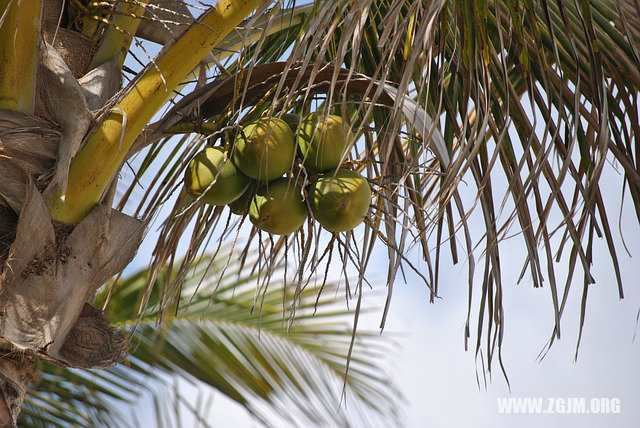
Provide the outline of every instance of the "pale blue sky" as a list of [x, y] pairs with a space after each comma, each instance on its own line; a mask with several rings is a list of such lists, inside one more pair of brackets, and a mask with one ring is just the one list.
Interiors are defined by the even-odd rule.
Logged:
[[[633, 342], [640, 300], [640, 230], [628, 196], [622, 215], [622, 230], [633, 259], [624, 252], [617, 226], [613, 227], [627, 298], [619, 301], [615, 280], [605, 242], [597, 239], [594, 251], [594, 275], [597, 283], [590, 287], [587, 318], [577, 363], [573, 359], [577, 336], [582, 285], [580, 273], [575, 275], [568, 307], [563, 318], [563, 337], [540, 363], [536, 358], [548, 339], [553, 327], [552, 307], [547, 281], [542, 288], [534, 289], [527, 275], [520, 285], [515, 284], [525, 256], [523, 242], [517, 238], [504, 242], [501, 250], [506, 326], [502, 356], [512, 385], [510, 393], [498, 369], [494, 371], [492, 381], [485, 388], [477, 388], [476, 369], [481, 376], [481, 367], [476, 364], [473, 351], [464, 352], [463, 329], [466, 317], [467, 291], [467, 267], [463, 263], [453, 267], [445, 256], [440, 281], [441, 299], [434, 304], [428, 304], [428, 291], [420, 279], [407, 270], [407, 285], [398, 277], [386, 331], [400, 333], [395, 339], [400, 345], [388, 368], [406, 397], [403, 407], [406, 416], [403, 427], [574, 427], [639, 427], [640, 420], [640, 338]], [[497, 410], [496, 397], [586, 397], [618, 397], [621, 401], [621, 413], [617, 415], [500, 415]], [[256, 425], [244, 410], [220, 394], [215, 394], [211, 423], [215, 426], [251, 427]], [[611, 224], [616, 225], [620, 206], [621, 178], [611, 165], [607, 165], [602, 185]], [[386, 273], [386, 250], [379, 246], [367, 276], [375, 288], [384, 288]], [[157, 225], [153, 226], [131, 268], [147, 265]], [[377, 329], [379, 317], [371, 314], [363, 322], [363, 329]], [[484, 225], [476, 215], [470, 223], [478, 238]], [[473, 186], [466, 190], [463, 183], [461, 190], [467, 201], [474, 196]], [[367, 304], [382, 306], [382, 297], [368, 297]], [[150, 410], [144, 402], [139, 406], [140, 415], [150, 415]], [[565, 273], [566, 255], [557, 266], [558, 272]], [[471, 344], [475, 342], [475, 324], [473, 322]], [[335, 265], [332, 269], [336, 278], [341, 268]], [[496, 201], [500, 201], [503, 195], [496, 190]], [[416, 256], [411, 260], [424, 268]], [[192, 421], [187, 419], [184, 426], [191, 426]], [[504, 181], [495, 188], [504, 187]]]
[[[496, 371], [486, 389], [477, 387], [474, 351], [464, 352], [463, 328], [466, 317], [467, 291], [467, 266], [461, 263], [453, 267], [445, 256], [441, 276], [441, 298], [434, 304], [428, 303], [428, 291], [419, 277], [407, 270], [407, 284], [398, 277], [385, 333], [402, 333], [393, 337], [401, 345], [387, 366], [406, 397], [403, 407], [406, 417], [403, 427], [513, 427], [601, 427], [638, 427], [640, 422], [640, 338], [633, 342], [640, 299], [638, 259], [640, 255], [640, 232], [631, 207], [628, 203], [622, 214], [622, 227], [627, 245], [634, 258], [629, 258], [622, 248], [618, 228], [614, 228], [625, 287], [625, 300], [619, 300], [614, 275], [604, 240], [598, 240], [594, 249], [594, 275], [597, 283], [589, 290], [588, 311], [580, 352], [576, 363], [573, 358], [577, 337], [581, 291], [581, 275], [575, 276], [568, 306], [563, 318], [563, 337], [540, 363], [536, 358], [549, 337], [554, 322], [548, 284], [535, 290], [526, 276], [520, 285], [515, 284], [525, 256], [523, 243], [518, 239], [505, 241], [501, 250], [506, 326], [503, 355], [512, 388], [510, 393], [500, 372]], [[497, 410], [496, 397], [585, 397], [588, 401], [594, 397], [618, 397], [622, 402], [620, 415], [500, 415]], [[255, 424], [244, 410], [220, 394], [215, 394], [211, 423], [215, 426], [249, 427]], [[621, 183], [620, 178], [611, 166], [607, 165], [602, 192], [609, 197], [609, 218], [618, 218]], [[386, 250], [379, 246], [367, 277], [377, 289], [384, 289], [386, 270]], [[139, 253], [133, 266], [143, 266], [148, 260], [156, 228], [151, 228], [146, 244]], [[377, 329], [381, 311], [364, 318], [362, 329]], [[367, 304], [380, 307], [383, 299], [367, 291]], [[483, 225], [476, 215], [470, 223], [476, 234], [481, 233]], [[334, 262], [331, 273], [338, 279], [341, 267]], [[567, 272], [560, 262], [556, 267], [561, 277]], [[475, 324], [472, 318], [472, 345], [475, 339]], [[463, 188], [463, 196], [471, 197], [473, 193]], [[418, 256], [411, 261], [424, 268]], [[150, 409], [139, 409], [144, 414]]]

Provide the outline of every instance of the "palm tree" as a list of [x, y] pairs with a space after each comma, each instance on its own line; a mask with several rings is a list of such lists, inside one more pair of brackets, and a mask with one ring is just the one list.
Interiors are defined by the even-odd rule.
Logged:
[[[256, 306], [255, 281], [258, 275], [242, 270], [238, 258], [227, 266], [222, 261], [230, 255], [227, 247], [220, 252], [221, 258], [201, 257], [194, 265], [183, 285], [181, 297], [165, 316], [170, 317], [158, 325], [162, 284], [170, 273], [166, 268], [156, 278], [157, 286], [142, 317], [137, 314], [137, 305], [143, 297], [148, 270], [142, 269], [115, 283], [111, 283], [98, 294], [95, 304], [100, 307], [109, 299], [107, 314], [110, 320], [132, 335], [132, 350], [125, 363], [99, 371], [61, 368], [48, 363], [40, 363], [41, 381], [27, 394], [18, 422], [18, 426], [142, 426], [129, 414], [142, 397], [150, 396], [156, 408], [156, 426], [179, 426], [180, 407], [206, 426], [211, 397], [200, 387], [201, 398], [195, 401], [173, 386], [178, 379], [197, 385], [208, 385], [243, 406], [260, 422], [271, 426], [276, 418], [292, 425], [341, 426], [357, 419], [366, 426], [397, 423], [397, 403], [400, 395], [379, 364], [391, 353], [391, 343], [376, 332], [360, 331], [355, 345], [358, 358], [353, 358], [346, 374], [347, 354], [351, 337], [350, 314], [331, 294], [316, 301], [316, 291], [311, 287], [303, 291], [296, 321], [289, 331], [283, 320], [283, 311], [288, 314], [294, 291], [281, 280], [275, 281], [265, 291], [261, 307]], [[340, 409], [343, 381], [349, 412]], [[337, 284], [331, 283], [326, 286], [335, 293]]]
[[[383, 328], [397, 273], [410, 268], [423, 278], [433, 301], [439, 294], [438, 276], [443, 249], [468, 266], [469, 308], [465, 340], [475, 331], [475, 352], [485, 358], [487, 371], [499, 359], [505, 315], [499, 244], [505, 238], [520, 239], [526, 252], [521, 274], [537, 288], [547, 282], [555, 319], [548, 346], [560, 337], [562, 315], [572, 286], [582, 276], [582, 329], [589, 287], [593, 284], [591, 249], [597, 236], [608, 245], [620, 297], [624, 295], [609, 206], [598, 184], [612, 161], [622, 176], [621, 189], [640, 219], [640, 176], [638, 172], [638, 89], [640, 85], [640, 9], [637, 0], [512, 1], [380, 0], [296, 1], [221, 0], [212, 7], [175, 1], [0, 0], [0, 109], [0, 260], [3, 266], [0, 323], [6, 357], [2, 361], [5, 423], [15, 422], [34, 358], [72, 367], [105, 367], [122, 358], [127, 352], [127, 338], [91, 305], [94, 292], [129, 263], [152, 219], [163, 217], [138, 313], [141, 317], [157, 292], [162, 319], [203, 247], [212, 242], [237, 244], [242, 229], [259, 255], [254, 265], [271, 281], [278, 261], [296, 267], [294, 302], [314, 275], [336, 264], [357, 277], [345, 283], [347, 300], [355, 297], [357, 321], [371, 253], [376, 244], [388, 248], [387, 304], [382, 313]], [[326, 232], [311, 219], [293, 235], [279, 237], [260, 232], [223, 209], [192, 200], [181, 185], [183, 171], [192, 156], [206, 145], [218, 144], [230, 150], [240, 127], [264, 115], [305, 114], [314, 110], [341, 115], [350, 128], [351, 151], [343, 166], [365, 174], [374, 194], [362, 234]], [[306, 188], [314, 173], [295, 161], [289, 175]], [[136, 39], [137, 49], [129, 50], [134, 35], [165, 45], [152, 61], [151, 46]], [[480, 301], [474, 302], [476, 259], [481, 260]], [[468, 219], [476, 210], [485, 226], [474, 231]], [[158, 273], [166, 267], [172, 280], [157, 284]], [[410, 254], [418, 252], [428, 267], [420, 270]], [[564, 278], [555, 271], [558, 262], [570, 267]], [[466, 199], [460, 184], [473, 189], [474, 197]], [[180, 242], [188, 242], [184, 258], [179, 257]], [[133, 163], [132, 178], [125, 174]]]

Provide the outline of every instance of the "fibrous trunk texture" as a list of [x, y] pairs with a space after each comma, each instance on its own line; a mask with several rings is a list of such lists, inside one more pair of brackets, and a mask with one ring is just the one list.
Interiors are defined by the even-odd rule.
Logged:
[[[134, 256], [144, 233], [142, 222], [100, 204], [77, 225], [57, 224], [51, 220], [42, 193], [54, 174], [56, 157], [68, 151], [59, 147], [60, 137], [66, 134], [38, 118], [2, 110], [0, 114], [0, 238], [0, 333], [3, 343], [0, 361], [0, 388], [7, 406], [15, 422], [32, 370], [32, 358], [39, 357], [59, 365], [74, 367], [104, 367], [122, 359], [128, 350], [124, 335], [111, 327], [100, 311], [90, 306], [96, 290], [110, 278], [124, 269]], [[3, 408], [0, 401], [0, 416]]]
[[88, 368], [109, 366], [126, 356], [127, 342], [123, 333], [113, 328], [98, 309], [91, 306], [96, 290], [130, 263], [145, 233], [142, 222], [99, 203], [79, 224], [61, 224], [51, 220], [46, 202], [48, 194], [55, 188], [65, 188], [70, 162], [81, 147], [86, 134], [99, 114], [121, 85], [120, 72], [112, 61], [87, 71], [97, 42], [74, 31], [71, 24], [64, 28], [65, 15], [60, 0], [44, 1], [44, 9], [35, 111], [33, 115], [0, 109], [0, 353], [0, 427], [15, 425], [29, 383], [35, 378], [34, 362], [38, 357], [60, 366]]

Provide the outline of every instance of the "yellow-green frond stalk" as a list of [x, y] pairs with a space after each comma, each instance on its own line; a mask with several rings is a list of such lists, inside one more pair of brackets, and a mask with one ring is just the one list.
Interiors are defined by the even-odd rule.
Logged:
[[5, 15], [0, 30], [0, 108], [27, 113], [33, 113], [34, 108], [37, 66], [40, 38], [40, 22], [42, 5], [40, 0], [0, 0], [0, 17]]
[[289, 28], [296, 26], [303, 22], [305, 17], [317, 6], [313, 3], [302, 5], [297, 5], [291, 9], [272, 9], [271, 13], [258, 19], [250, 30], [246, 34], [232, 33], [223, 40], [218, 47], [220, 49], [214, 51], [217, 59], [221, 61], [231, 56], [236, 52], [242, 49], [243, 46], [248, 46], [259, 41], [263, 37], [267, 37]]
[[92, 62], [90, 68], [94, 68], [116, 57], [120, 69], [122, 67], [133, 38], [137, 30], [145, 11], [145, 6], [149, 0], [139, 0], [131, 3], [127, 2], [119, 3], [118, 4], [113, 15], [109, 20], [110, 24], [102, 40], [99, 48]]
[[183, 80], [211, 49], [226, 36], [262, 2], [259, 0], [221, 0], [202, 15], [198, 23], [193, 25], [170, 47], [164, 50], [153, 65], [146, 68], [128, 93], [87, 139], [86, 144], [73, 161], [70, 169], [66, 194], [57, 193], [48, 201], [51, 217], [56, 220], [69, 223], [79, 222], [98, 203], [119, 167], [132, 144], [148, 122], [172, 94], [172, 90]]

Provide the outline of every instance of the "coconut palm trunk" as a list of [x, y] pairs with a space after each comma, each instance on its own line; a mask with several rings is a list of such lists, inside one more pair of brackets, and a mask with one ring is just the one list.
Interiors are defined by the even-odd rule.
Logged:
[[[131, 144], [178, 84], [235, 26], [260, 4], [256, 1], [221, 0], [202, 15], [200, 24], [188, 27], [181, 38], [174, 37], [188, 16], [188, 9], [182, 4], [166, 11], [180, 16], [183, 22], [173, 20], [160, 39], [167, 46], [154, 65], [144, 70], [129, 90], [120, 91], [124, 57], [145, 12], [144, 2], [118, 3], [112, 8], [87, 2], [65, 2], [54, 0], [3, 0], [0, 4], [0, 178], [0, 285], [0, 327], [2, 358], [0, 362], [0, 424], [10, 426], [15, 423], [28, 384], [34, 377], [33, 359], [40, 358], [65, 367], [107, 367], [126, 356], [127, 344], [123, 334], [113, 329], [99, 310], [91, 306], [96, 290], [131, 261], [141, 242], [144, 231], [144, 223], [112, 209], [109, 188], [115, 186], [115, 179]], [[143, 32], [154, 33], [147, 25]]]

